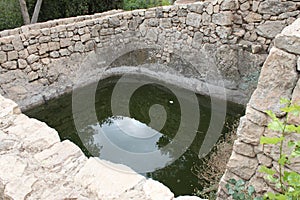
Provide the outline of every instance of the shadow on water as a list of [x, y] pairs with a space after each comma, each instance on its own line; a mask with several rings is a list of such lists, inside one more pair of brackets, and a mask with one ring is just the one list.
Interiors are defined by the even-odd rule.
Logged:
[[[131, 97], [129, 106], [130, 116], [113, 116], [111, 106], [111, 98], [113, 90], [120, 77], [111, 77], [99, 82], [95, 98], [95, 105], [98, 121], [90, 124], [81, 130], [76, 130], [72, 113], [72, 94], [67, 94], [57, 99], [50, 101], [46, 104], [27, 111], [25, 114], [45, 122], [51, 127], [55, 128], [59, 133], [61, 140], [70, 140], [77, 144], [87, 156], [94, 156], [131, 166], [130, 161], [119, 158], [110, 159], [110, 150], [105, 142], [106, 138], [120, 148], [130, 152], [139, 153], [149, 152], [162, 149], [171, 142], [178, 130], [181, 118], [181, 114], [180, 105], [174, 93], [167, 88], [157, 84], [150, 84], [141, 86], [135, 91]], [[199, 151], [211, 121], [211, 99], [205, 96], [197, 95], [200, 112], [200, 121], [197, 133], [191, 146], [173, 163], [161, 169], [142, 174], [145, 176], [150, 177], [163, 183], [169, 187], [175, 195], [192, 194], [195, 188], [201, 189], [201, 183], [198, 183], [197, 177], [191, 172], [191, 168], [196, 164], [202, 164], [198, 156]], [[157, 104], [163, 106], [167, 117], [162, 130], [155, 130], [148, 126], [151, 121], [149, 114], [150, 107]], [[233, 103], [227, 102], [227, 108], [226, 119], [224, 123], [231, 124], [244, 113], [244, 107]], [[225, 125], [222, 134], [230, 131]], [[85, 137], [78, 137], [79, 132], [83, 132]], [[172, 152], [162, 152], [164, 153], [172, 157]]]

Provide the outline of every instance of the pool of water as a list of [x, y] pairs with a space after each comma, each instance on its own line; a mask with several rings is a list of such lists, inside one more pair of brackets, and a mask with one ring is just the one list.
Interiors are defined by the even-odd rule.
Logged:
[[[164, 163], [163, 161], [155, 160], [149, 160], [138, 164], [135, 160], [125, 156], [119, 156], [116, 149], [120, 149], [125, 152], [129, 152], [133, 155], [141, 154], [145, 155], [149, 152], [159, 152], [161, 157], [170, 158], [175, 157], [174, 149], [163, 148], [172, 143], [180, 126], [188, 126], [188, 124], [182, 124], [182, 111], [180, 102], [172, 90], [160, 84], [153, 83], [143, 85], [135, 90], [130, 97], [129, 105], [123, 105], [129, 108], [129, 113], [123, 114], [112, 112], [112, 99], [114, 88], [121, 77], [112, 77], [99, 81], [95, 96], [95, 108], [97, 121], [91, 121], [78, 130], [74, 123], [74, 116], [72, 112], [72, 94], [67, 94], [57, 99], [52, 100], [43, 105], [25, 112], [28, 116], [33, 117], [45, 122], [51, 127], [55, 128], [59, 133], [61, 140], [70, 140], [77, 144], [87, 156], [98, 156], [103, 159], [109, 160], [113, 162], [125, 164], [135, 169], [136, 165], [150, 165], [156, 162], [157, 166], [161, 166], [140, 174], [152, 178], [161, 182], [168, 186], [175, 195], [193, 194], [195, 188], [202, 189], [201, 184], [191, 170], [194, 165], [199, 165], [204, 164], [199, 157], [199, 151], [207, 135], [207, 130], [212, 122], [212, 108], [211, 104], [212, 100], [210, 97], [198, 95], [196, 97], [200, 112], [199, 119], [190, 119], [190, 121], [197, 120], [199, 121], [198, 129], [189, 147], [184, 149], [184, 153], [173, 162]], [[225, 113], [219, 112], [218, 107], [214, 106], [213, 110], [216, 115], [226, 115], [224, 124], [231, 124], [244, 113], [244, 107], [230, 102], [226, 102], [227, 108]], [[160, 122], [164, 122], [160, 129], [156, 130], [158, 126], [152, 126], [153, 117]], [[129, 87], [141, 79], [132, 78], [132, 80], [126, 83], [124, 88]], [[163, 108], [163, 112], [156, 116], [150, 116], [158, 112], [151, 112], [157, 108]], [[221, 137], [228, 132], [228, 126], [223, 126]], [[122, 107], [122, 97], [117, 105]], [[82, 121], [87, 121], [83, 116]], [[221, 99], [219, 104], [222, 105]], [[185, 100], [189, 103], [189, 99]]]

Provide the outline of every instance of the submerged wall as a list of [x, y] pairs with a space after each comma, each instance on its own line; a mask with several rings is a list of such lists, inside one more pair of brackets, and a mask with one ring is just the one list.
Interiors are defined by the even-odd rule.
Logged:
[[[136, 72], [141, 68], [154, 72], [160, 72], [177, 76], [178, 84], [203, 94], [208, 94], [206, 82], [221, 89], [225, 87], [228, 100], [245, 104], [256, 86], [261, 66], [266, 57], [266, 53], [272, 45], [272, 39], [287, 25], [293, 22], [299, 14], [299, 2], [289, 1], [260, 1], [216, 0], [187, 5], [180, 5], [125, 12], [119, 11], [112, 11], [101, 14], [49, 21], [0, 32], [0, 93], [16, 101], [23, 108], [30, 107], [68, 91], [74, 86], [79, 75], [79, 68], [86, 72], [94, 71], [86, 77], [87, 81], [97, 81], [96, 75], [106, 74], [125, 73], [121, 68], [115, 68], [113, 72], [109, 64], [129, 51], [137, 51], [141, 48], [145, 49], [151, 48], [156, 50], [149, 53], [147, 62], [164, 64], [164, 67], [158, 66], [147, 67], [134, 62], [140, 58], [134, 57], [126, 64], [132, 66], [131, 70]], [[88, 66], [89, 54], [95, 54], [98, 59], [93, 63], [107, 63], [99, 66]], [[161, 75], [156, 77], [162, 79]]]
[[[272, 168], [278, 172], [279, 145], [261, 145], [259, 142], [261, 136], [280, 136], [276, 133], [268, 130], [267, 125], [270, 120], [266, 114], [266, 110], [273, 110], [279, 118], [286, 119], [286, 114], [279, 109], [283, 106], [279, 102], [281, 97], [292, 100], [292, 103], [300, 104], [300, 83], [299, 74], [300, 64], [300, 19], [297, 19], [293, 24], [285, 28], [282, 33], [276, 36], [274, 46], [271, 50], [263, 66], [260, 76], [257, 88], [254, 92], [247, 106], [246, 115], [241, 118], [237, 133], [238, 138], [234, 143], [234, 148], [227, 166], [227, 170], [220, 183], [219, 190], [219, 199], [228, 199], [227, 191], [224, 186], [230, 178], [247, 180], [249, 185], [253, 185], [260, 196], [268, 191], [277, 191], [273, 184], [268, 182], [263, 173], [258, 172], [260, 166], [264, 165]], [[300, 173], [300, 159], [293, 159], [291, 164], [286, 166], [287, 171], [290, 169]], [[289, 123], [300, 125], [300, 117], [290, 117]], [[286, 140], [293, 139], [299, 141], [299, 134], [291, 134], [290, 136], [286, 136]], [[287, 140], [284, 145], [284, 152], [288, 152]]]

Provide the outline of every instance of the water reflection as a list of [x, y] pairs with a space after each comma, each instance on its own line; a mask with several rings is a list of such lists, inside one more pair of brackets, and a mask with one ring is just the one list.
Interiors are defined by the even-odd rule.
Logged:
[[[143, 123], [132, 118], [120, 116], [114, 116], [108, 118], [100, 123], [89, 125], [85, 128], [79, 131], [80, 137], [90, 146], [86, 147], [93, 150], [100, 158], [117, 163], [121, 163], [129, 166], [134, 169], [139, 169], [146, 164], [152, 172], [154, 167], [154, 169], [162, 168], [168, 164], [172, 160], [169, 152], [165, 152], [161, 151], [159, 146], [160, 140], [163, 136], [163, 134], [155, 130]], [[144, 162], [137, 162], [138, 157], [142, 156]], [[156, 154], [155, 158], [147, 153]]]

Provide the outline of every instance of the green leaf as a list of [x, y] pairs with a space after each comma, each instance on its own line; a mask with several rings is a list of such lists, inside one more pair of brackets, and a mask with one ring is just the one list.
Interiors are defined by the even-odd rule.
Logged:
[[287, 180], [288, 184], [295, 187], [300, 187], [300, 174], [299, 174], [296, 172], [290, 172], [289, 174], [288, 172]]
[[292, 102], [288, 99], [286, 98], [282, 98], [281, 96], [280, 100], [280, 104], [289, 104]]
[[300, 133], [300, 126], [290, 125], [286, 125], [285, 130], [287, 132], [292, 133], [293, 132]]
[[233, 199], [238, 200], [239, 199], [238, 194], [239, 193], [235, 193], [232, 195]]
[[259, 170], [259, 172], [261, 172], [272, 176], [277, 172], [274, 170], [270, 169], [265, 166], [261, 166]]
[[288, 156], [284, 154], [283, 153], [278, 161], [279, 164], [281, 165], [285, 165], [288, 160], [287, 157]]
[[248, 193], [251, 197], [254, 193], [255, 191], [255, 189], [251, 184], [248, 188]]
[[284, 128], [284, 126], [283, 122], [279, 121], [281, 120], [275, 119], [277, 120], [274, 120], [268, 124], [268, 128], [271, 130], [281, 132], [283, 132]]
[[278, 138], [279, 137], [266, 137], [262, 136], [260, 139], [260, 144], [276, 144], [284, 140], [284, 137], [282, 136]]
[[295, 157], [299, 157], [300, 155], [300, 146], [296, 146], [294, 150], [291, 152], [291, 156], [295, 158]]
[[279, 181], [279, 179], [274, 177], [271, 175], [267, 175], [266, 177], [270, 182], [274, 183], [278, 183]]
[[229, 181], [228, 182], [234, 185], [236, 184], [236, 180], [234, 179], [229, 179]]
[[238, 198], [242, 200], [245, 200], [245, 194], [243, 193], [239, 193]]
[[233, 195], [234, 194], [234, 190], [232, 190], [231, 187], [228, 191], [228, 194]]
[[275, 194], [271, 192], [267, 192], [264, 196], [267, 198], [271, 199], [275, 199]]
[[288, 147], [292, 148], [293, 147], [297, 144], [293, 141], [289, 141], [288, 143]]
[[228, 191], [230, 188], [230, 187], [228, 183], [226, 185], [225, 183], [225, 187]]
[[263, 200], [263, 197], [256, 197], [252, 200]]
[[245, 185], [245, 182], [244, 181], [240, 179], [240, 181], [239, 179], [236, 183], [236, 186], [240, 186], [238, 187], [243, 186]]
[[293, 115], [298, 116], [300, 111], [300, 106], [295, 104], [293, 104], [284, 108], [281, 108], [282, 111], [293, 114]]
[[278, 119], [273, 111], [270, 110], [266, 110], [268, 111], [264, 111], [266, 112], [268, 116], [272, 118], [272, 120], [278, 120]]

